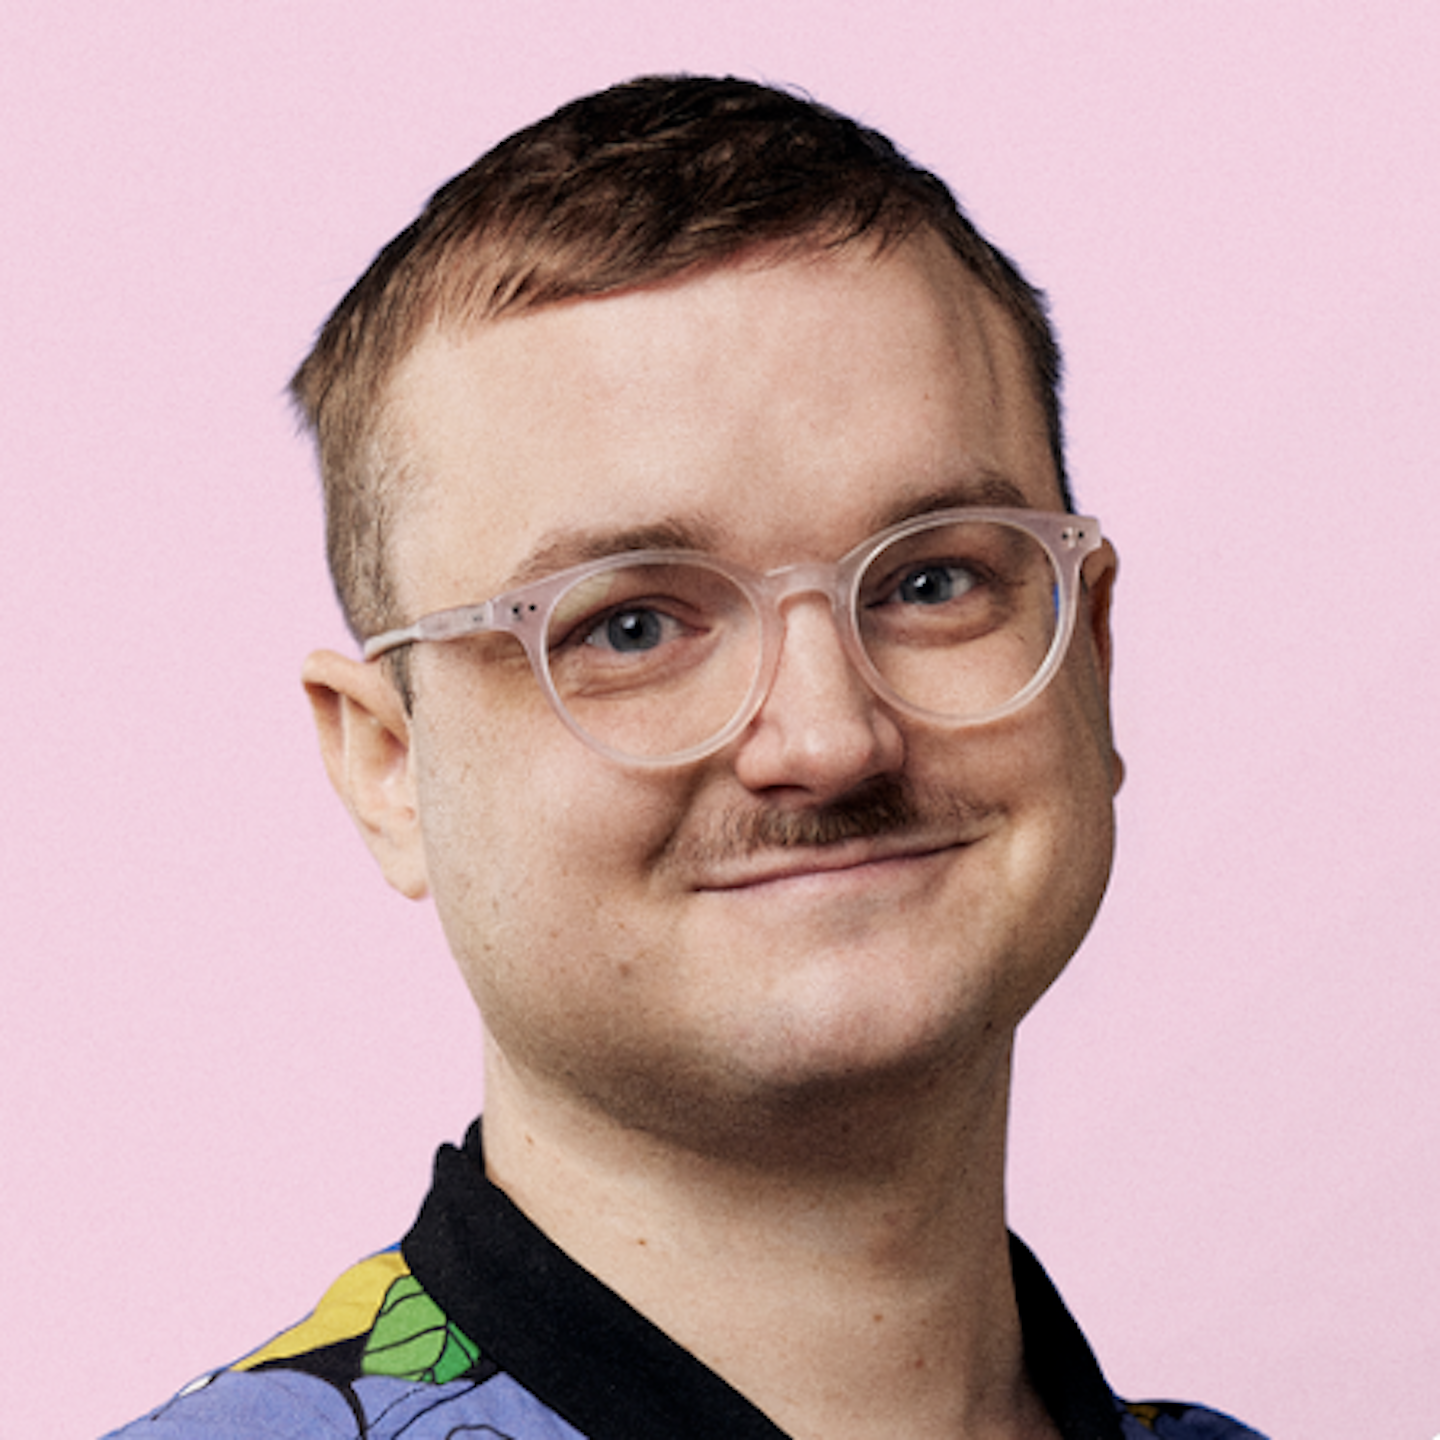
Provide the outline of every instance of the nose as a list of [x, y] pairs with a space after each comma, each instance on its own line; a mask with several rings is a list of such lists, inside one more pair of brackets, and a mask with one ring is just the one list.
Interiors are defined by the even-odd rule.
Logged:
[[898, 724], [851, 662], [827, 598], [813, 594], [791, 597], [785, 608], [781, 648], [766, 696], [739, 743], [735, 761], [736, 776], [752, 791], [798, 791], [809, 804], [821, 804], [840, 797], [876, 776], [900, 769], [904, 760], [904, 739]]

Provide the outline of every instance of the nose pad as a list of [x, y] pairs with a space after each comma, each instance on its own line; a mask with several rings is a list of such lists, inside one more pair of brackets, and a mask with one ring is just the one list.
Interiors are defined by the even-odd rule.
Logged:
[[737, 752], [737, 775], [753, 789], [790, 788], [804, 790], [819, 800], [836, 797], [881, 774], [898, 769], [904, 758], [903, 737], [895, 718], [858, 668], [845, 641], [843, 622], [835, 613], [829, 596], [797, 585], [775, 606], [780, 623], [778, 645], [768, 686]]

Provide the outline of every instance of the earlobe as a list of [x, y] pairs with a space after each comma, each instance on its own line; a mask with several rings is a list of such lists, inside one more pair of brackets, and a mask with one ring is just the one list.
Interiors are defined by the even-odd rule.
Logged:
[[315, 720], [326, 771], [390, 884], [407, 897], [419, 899], [429, 891], [412, 766], [409, 717], [385, 669], [330, 651], [317, 651], [308, 657], [301, 674]]

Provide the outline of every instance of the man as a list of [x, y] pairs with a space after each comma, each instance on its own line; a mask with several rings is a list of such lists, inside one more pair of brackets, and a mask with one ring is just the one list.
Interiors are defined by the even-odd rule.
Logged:
[[1118, 761], [1107, 712], [1114, 551], [1071, 506], [1063, 471], [1056, 349], [1040, 297], [958, 212], [947, 190], [876, 135], [796, 97], [732, 80], [649, 79], [580, 101], [506, 142], [442, 190], [342, 301], [293, 384], [321, 451], [334, 581], [365, 658], [317, 653], [304, 670], [329, 774], [392, 886], [433, 900], [484, 1021], [485, 1124], [438, 1158], [434, 1188], [408, 1238], [345, 1275], [310, 1318], [237, 1365], [207, 1377], [126, 1435], [586, 1436], [588, 1440], [898, 1437], [1239, 1437], [1254, 1433], [1210, 1410], [1117, 1401], [1039, 1266], [1004, 1226], [1003, 1165], [1013, 1031], [1087, 932], [1109, 875]]

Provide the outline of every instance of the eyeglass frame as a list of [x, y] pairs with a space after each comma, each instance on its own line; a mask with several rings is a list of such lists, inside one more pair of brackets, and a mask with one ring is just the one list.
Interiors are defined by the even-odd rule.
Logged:
[[[1067, 653], [1076, 625], [1084, 562], [1103, 545], [1100, 522], [1094, 517], [1007, 507], [961, 507], [923, 513], [887, 527], [865, 539], [836, 562], [801, 562], [761, 572], [704, 551], [657, 549], [618, 552], [568, 568], [479, 602], [427, 613], [408, 625], [386, 631], [362, 642], [362, 658], [369, 663], [412, 643], [452, 641], [486, 633], [511, 634], [523, 645], [532, 670], [553, 711], [581, 741], [600, 754], [623, 765], [653, 769], [683, 766], [716, 753], [742, 732], [760, 710], [773, 685], [785, 636], [784, 602], [797, 595], [816, 594], [827, 597], [847, 659], [880, 701], [921, 722], [958, 729], [992, 723], [1022, 710], [1049, 685]], [[729, 722], [712, 737], [675, 754], [657, 757], [639, 756], [615, 749], [585, 730], [569, 711], [554, 685], [544, 641], [556, 605], [575, 585], [609, 570], [649, 564], [695, 564], [726, 577], [746, 596], [759, 616], [762, 642], [751, 688]], [[866, 651], [859, 632], [856, 607], [860, 579], [877, 553], [894, 542], [935, 527], [983, 521], [1010, 526], [1028, 533], [1044, 547], [1058, 581], [1056, 628], [1047, 654], [1031, 680], [1007, 703], [977, 716], [956, 719], [908, 702], [883, 679]]]

